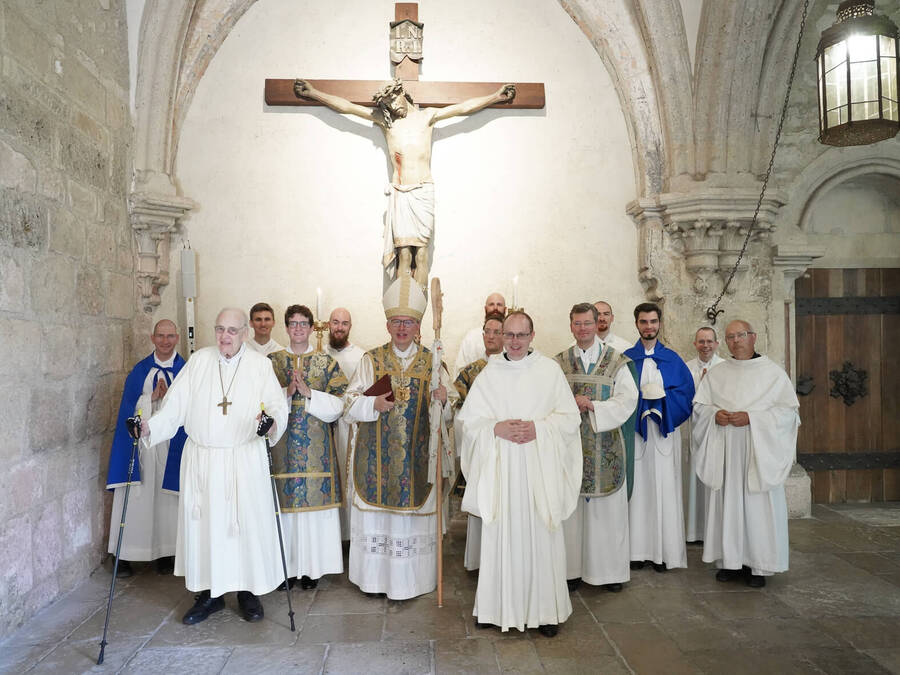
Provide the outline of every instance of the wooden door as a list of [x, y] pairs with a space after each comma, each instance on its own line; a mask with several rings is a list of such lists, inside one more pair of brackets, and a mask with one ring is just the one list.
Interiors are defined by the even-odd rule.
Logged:
[[[798, 462], [806, 468], [812, 479], [813, 501], [819, 503], [866, 502], [900, 500], [900, 419], [900, 357], [900, 269], [813, 269], [796, 281], [796, 370], [802, 423], [798, 439]], [[842, 370], [847, 362], [855, 369], [866, 371], [867, 393], [848, 405], [843, 398], [830, 395], [835, 386], [829, 373]], [[811, 378], [812, 391], [803, 396], [804, 380]]]

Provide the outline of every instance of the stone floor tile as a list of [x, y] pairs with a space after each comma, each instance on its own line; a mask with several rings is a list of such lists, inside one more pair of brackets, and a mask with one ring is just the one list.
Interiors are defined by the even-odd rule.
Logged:
[[738, 635], [731, 624], [711, 618], [680, 618], [676, 616], [670, 616], [664, 619], [659, 620], [658, 625], [678, 647], [683, 652], [713, 649], [728, 649], [738, 646]]
[[876, 575], [891, 574], [900, 573], [900, 565], [882, 552], [863, 552], [855, 553], [843, 552], [835, 554], [840, 558], [861, 569]]
[[148, 643], [148, 647], [161, 648], [189, 645], [200, 647], [230, 646], [268, 644], [275, 646], [288, 646], [296, 642], [297, 634], [290, 631], [286, 612], [277, 611], [268, 600], [270, 596], [264, 596], [262, 600], [266, 617], [261, 621], [249, 624], [240, 616], [235, 593], [225, 595], [226, 607], [222, 610], [211, 615], [203, 622], [190, 626], [182, 624], [182, 617], [194, 603], [193, 596], [189, 596], [168, 616]]
[[670, 618], [708, 620], [712, 619], [713, 615], [708, 606], [704, 603], [701, 595], [682, 588], [669, 589], [659, 588], [641, 588], [634, 589], [633, 593], [653, 617], [660, 620]]
[[373, 642], [382, 640], [385, 616], [380, 614], [316, 615], [311, 614], [306, 617], [301, 629], [298, 644], [337, 643], [352, 643]]
[[[182, 592], [173, 592], [171, 588], [165, 590], [158, 588], [145, 588], [137, 584], [115, 598], [112, 604], [109, 621], [108, 640], [121, 639], [125, 637], [143, 636], [150, 637], [184, 600]], [[77, 641], [95, 639], [98, 643], [102, 637], [106, 616], [106, 606], [96, 611], [88, 620], [83, 623], [70, 635], [70, 639]]]
[[539, 634], [535, 634], [533, 641], [537, 652], [542, 661], [548, 658], [584, 658], [586, 663], [596, 656], [601, 655], [615, 655], [614, 650], [607, 639], [603, 630], [581, 601], [573, 598], [573, 613], [560, 627], [558, 634], [552, 639], [538, 639]]
[[[49, 654], [27, 672], [35, 674], [86, 673], [114, 673], [119, 671], [138, 651], [146, 641], [144, 638], [128, 638], [109, 641], [104, 652], [104, 664], [97, 665], [100, 647], [98, 640], [63, 641]], [[24, 670], [4, 672], [24, 672]]]
[[893, 648], [889, 649], [870, 649], [865, 652], [870, 656], [883, 668], [887, 671], [895, 675], [900, 675], [900, 648]]
[[341, 586], [319, 591], [317, 590], [309, 610], [310, 614], [349, 614], [384, 613], [386, 600], [385, 596], [370, 597], [363, 593], [355, 586], [347, 587]]
[[801, 650], [800, 656], [827, 675], [886, 675], [890, 672], [869, 655], [850, 648], [827, 649]]
[[475, 674], [500, 672], [493, 640], [481, 638], [464, 638], [462, 639], [439, 639], [434, 642], [435, 673], [468, 673]]
[[838, 643], [850, 646], [858, 650], [871, 649], [884, 649], [896, 647], [900, 641], [900, 616], [884, 617], [821, 617], [816, 620], [816, 624], [834, 638]]
[[232, 651], [230, 647], [145, 647], [139, 651], [121, 672], [127, 675], [214, 675], [222, 670]]
[[[543, 673], [543, 667], [532, 640], [497, 641], [494, 644], [501, 673], [514, 673], [525, 675], [536, 673]], [[547, 638], [539, 634], [535, 630], [528, 633], [534, 633], [533, 640], [551, 640], [556, 638]]]
[[299, 675], [319, 673], [323, 666], [327, 645], [307, 645], [294, 647], [235, 647], [221, 672], [222, 675], [244, 675], [248, 673], [255, 675], [281, 675], [288, 673]]
[[753, 675], [790, 673], [792, 675], [814, 674], [821, 675], [821, 671], [792, 650], [768, 650], [732, 648], [719, 650], [708, 650], [692, 652], [688, 657], [695, 668], [700, 672], [710, 675]]
[[677, 647], [676, 643], [657, 626], [649, 623], [637, 623], [635, 624], [605, 624], [604, 628], [609, 638], [616, 647], [630, 669], [636, 673], [647, 674], [657, 673], [669, 675], [676, 675], [699, 672], [698, 670]]
[[607, 675], [626, 675], [632, 672], [625, 665], [622, 660], [615, 656], [605, 655], [597, 655], [588, 659], [568, 657], [542, 657], [541, 662], [545, 673], [557, 675], [594, 675], [598, 674]]
[[636, 593], [637, 589], [628, 584], [620, 593], [611, 593], [603, 589], [582, 586], [577, 593], [585, 604], [587, 608], [599, 623], [613, 622], [618, 623], [634, 623], [647, 622], [651, 621], [651, 615]]
[[736, 636], [735, 645], [741, 647], [752, 647], [765, 650], [770, 649], [830, 648], [839, 646], [837, 641], [825, 632], [819, 625], [805, 617], [799, 618], [778, 618], [744, 619], [720, 623]]
[[436, 599], [430, 595], [399, 602], [389, 601], [384, 626], [384, 640], [413, 640], [446, 638], [450, 639], [466, 637], [466, 621], [463, 606], [458, 603], [445, 599], [442, 608], [437, 608]]
[[715, 593], [704, 593], [701, 598], [716, 618], [726, 620], [752, 618], [781, 617], [797, 617], [797, 611], [778, 600], [776, 593], [763, 592], [745, 587], [745, 590], [726, 591]]
[[333, 644], [329, 648], [325, 663], [324, 672], [344, 675], [348, 673], [364, 673], [368, 675], [417, 675], [431, 672], [432, 653], [430, 643], [426, 641], [412, 642], [391, 641], [360, 644]]

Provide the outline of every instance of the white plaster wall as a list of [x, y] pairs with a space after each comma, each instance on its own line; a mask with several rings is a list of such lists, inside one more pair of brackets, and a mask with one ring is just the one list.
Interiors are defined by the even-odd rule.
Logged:
[[810, 246], [824, 249], [826, 254], [815, 262], [815, 267], [900, 267], [900, 180], [891, 176], [870, 174], [839, 184], [819, 197], [810, 205], [810, 217], [808, 222], [807, 239]]
[[695, 61], [695, 55], [703, 4], [703, 0], [680, 0], [681, 7], [689, 54], [690, 62], [693, 68]]
[[[643, 297], [636, 273], [636, 232], [623, 207], [635, 196], [629, 139], [614, 87], [598, 55], [558, 3], [547, 0], [520, 0], [419, 2], [419, 17], [425, 24], [423, 80], [540, 81], [546, 83], [547, 105], [543, 111], [488, 111], [443, 123], [435, 133], [433, 168], [437, 192], [436, 257], [431, 274], [441, 277], [445, 299], [444, 341], [451, 360], [463, 333], [481, 321], [484, 296], [496, 289], [510, 296], [512, 276], [520, 275], [520, 302], [536, 318], [536, 347], [551, 354], [570, 343], [567, 313], [573, 303], [602, 297], [611, 300], [619, 315], [618, 334], [636, 338], [629, 311]], [[349, 307], [354, 317], [354, 341], [368, 347], [385, 341], [381, 303], [382, 218], [388, 167], [382, 133], [368, 123], [321, 108], [267, 108], [262, 101], [265, 77], [388, 79], [388, 23], [393, 17], [393, 3], [386, 0], [328, 3], [317, 0], [260, 0], [241, 18], [208, 68], [185, 120], [176, 167], [183, 194], [199, 203], [184, 228], [198, 258], [198, 345], [210, 344], [216, 310], [224, 305], [248, 306], [261, 299], [271, 303], [279, 314], [291, 302], [314, 304], [316, 286], [323, 287], [325, 312], [337, 304]], [[179, 282], [167, 286], [158, 316], [180, 314]], [[177, 275], [179, 242], [173, 242], [172, 271]], [[426, 341], [431, 339], [430, 312], [422, 326]], [[281, 325], [275, 338], [286, 340]]]

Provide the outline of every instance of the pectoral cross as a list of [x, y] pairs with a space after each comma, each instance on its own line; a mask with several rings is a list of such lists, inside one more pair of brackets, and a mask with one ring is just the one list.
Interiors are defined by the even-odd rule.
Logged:
[[[489, 94], [504, 84], [497, 82], [437, 82], [419, 81], [419, 68], [422, 57], [421, 46], [421, 34], [422, 24], [418, 24], [418, 3], [395, 3], [395, 20], [392, 25], [392, 60], [395, 64], [394, 77], [403, 80], [406, 89], [418, 105], [425, 107], [444, 107], [475, 97]], [[308, 80], [318, 89], [324, 92], [337, 95], [361, 106], [374, 107], [372, 95], [386, 83], [378, 80]], [[296, 97], [293, 90], [294, 79], [265, 79], [265, 103], [272, 106], [322, 106], [318, 101]], [[513, 109], [539, 109], [545, 106], [544, 83], [516, 83], [516, 97], [511, 103], [496, 104], [490, 107]]]
[[221, 402], [216, 406], [222, 408], [222, 414], [227, 416], [227, 409], [229, 405], [232, 405], [232, 402], [228, 401], [226, 396], [223, 393], [223, 398]]

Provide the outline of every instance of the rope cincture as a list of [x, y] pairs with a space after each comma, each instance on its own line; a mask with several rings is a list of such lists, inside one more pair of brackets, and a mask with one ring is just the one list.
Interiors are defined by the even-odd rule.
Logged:
[[743, 258], [758, 220], [758, 216], [771, 174], [786, 114], [804, 32], [808, 9], [809, 0], [804, 0], [799, 32], [788, 82], [786, 94], [778, 124], [772, 151], [757, 204], [743, 243], [736, 261], [720, 293], [715, 301], [706, 311], [706, 316], [712, 325], [716, 324], [718, 315], [725, 311], [717, 308], [731, 284]]

